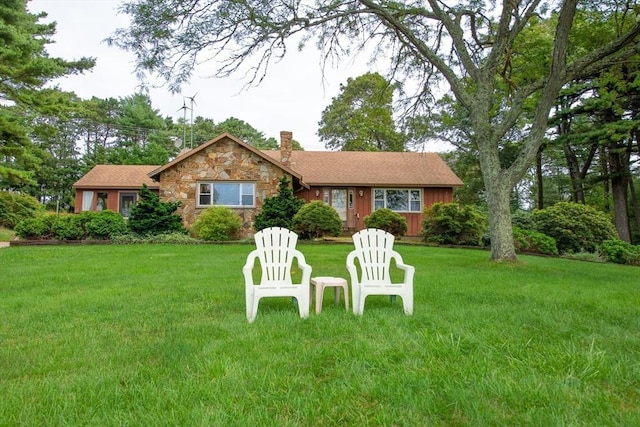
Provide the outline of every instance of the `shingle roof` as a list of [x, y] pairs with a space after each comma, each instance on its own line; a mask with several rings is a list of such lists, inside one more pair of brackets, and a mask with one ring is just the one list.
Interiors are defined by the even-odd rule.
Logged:
[[159, 189], [159, 183], [153, 181], [148, 175], [152, 171], [159, 167], [156, 165], [97, 165], [73, 185], [74, 188], [90, 188], [113, 189], [139, 189], [144, 183], [151, 189]]
[[[312, 186], [319, 185], [343, 185], [366, 186], [374, 185], [395, 186], [422, 186], [439, 187], [462, 186], [463, 182], [458, 178], [437, 153], [397, 152], [367, 152], [345, 151], [293, 151], [291, 158], [291, 168], [299, 173], [305, 183]], [[263, 151], [277, 162], [280, 158], [280, 151]]]

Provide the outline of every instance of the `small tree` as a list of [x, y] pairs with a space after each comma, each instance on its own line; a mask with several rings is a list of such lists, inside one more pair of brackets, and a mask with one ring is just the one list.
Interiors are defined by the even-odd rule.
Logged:
[[338, 236], [343, 229], [342, 221], [334, 209], [320, 201], [313, 201], [304, 205], [294, 217], [293, 222], [294, 231], [300, 234], [301, 238], [316, 238], [324, 236], [326, 234], [334, 236]]
[[177, 232], [186, 232], [182, 226], [182, 218], [175, 213], [181, 202], [161, 202], [158, 195], [149, 190], [145, 183], [139, 192], [139, 198], [137, 202], [131, 209], [130, 216], [128, 222], [129, 227], [132, 232], [143, 235], [150, 235]]
[[279, 193], [275, 196], [265, 199], [263, 206], [259, 214], [255, 217], [254, 226], [255, 230], [259, 231], [265, 228], [272, 227], [280, 227], [292, 229], [293, 225], [293, 219], [295, 215], [300, 209], [304, 205], [304, 201], [295, 197], [292, 190], [289, 185], [289, 181], [285, 175], [280, 179], [279, 189]]

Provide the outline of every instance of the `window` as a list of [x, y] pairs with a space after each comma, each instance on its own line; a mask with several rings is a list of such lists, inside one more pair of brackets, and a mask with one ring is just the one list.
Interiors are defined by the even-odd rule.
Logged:
[[137, 200], [137, 193], [133, 192], [123, 192], [119, 194], [119, 212], [123, 217], [127, 218], [129, 217], [131, 208], [134, 206]]
[[108, 203], [107, 204], [108, 198], [108, 193], [102, 192], [98, 192], [97, 195], [96, 209], [97, 211], [101, 211], [105, 209], [107, 209]]
[[251, 207], [255, 206], [255, 183], [229, 182], [202, 182], [198, 184], [198, 206], [208, 206], [219, 205], [231, 207]]
[[373, 206], [374, 210], [383, 208], [387, 208], [397, 212], [422, 212], [421, 190], [413, 189], [374, 189], [374, 195]]
[[94, 192], [92, 191], [83, 191], [82, 202], [82, 211], [87, 211], [91, 210], [93, 202]]

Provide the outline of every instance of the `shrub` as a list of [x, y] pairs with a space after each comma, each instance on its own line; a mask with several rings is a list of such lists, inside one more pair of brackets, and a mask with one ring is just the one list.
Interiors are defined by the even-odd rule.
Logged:
[[375, 211], [370, 215], [364, 218], [364, 223], [367, 228], [375, 228], [384, 230], [396, 236], [402, 236], [406, 234], [408, 226], [407, 225], [407, 220], [401, 215], [387, 208], [383, 208]]
[[575, 252], [595, 252], [598, 246], [605, 240], [617, 240], [617, 233], [613, 224], [608, 216], [592, 207], [577, 203], [561, 202], [544, 209], [533, 212], [536, 230], [554, 238], [560, 253]]
[[295, 197], [292, 190], [289, 186], [289, 182], [286, 176], [283, 176], [280, 181], [278, 195], [265, 199], [260, 213], [255, 217], [254, 224], [255, 231], [259, 231], [265, 228], [272, 227], [280, 227], [292, 229], [293, 222], [293, 218], [304, 204], [304, 201]]
[[522, 229], [518, 227], [513, 228], [514, 245], [517, 252], [524, 252], [551, 255], [557, 255], [558, 252], [555, 240], [551, 237], [535, 231]]
[[423, 212], [423, 237], [426, 242], [441, 244], [467, 245], [478, 246], [481, 242], [481, 238], [486, 227], [486, 218], [474, 206], [455, 203], [443, 203], [439, 202], [432, 205]]
[[23, 239], [31, 240], [36, 239], [51, 239], [53, 236], [52, 226], [56, 219], [56, 214], [42, 214], [32, 218], [27, 218], [22, 220], [16, 225], [14, 230], [17, 236]]
[[131, 209], [128, 221], [128, 225], [131, 231], [143, 235], [162, 234], [176, 232], [184, 232], [181, 217], [174, 212], [180, 207], [180, 202], [161, 202], [158, 196], [150, 190], [144, 183], [139, 193], [139, 197], [137, 202]]
[[242, 219], [231, 209], [220, 206], [215, 206], [206, 209], [200, 214], [191, 228], [191, 234], [203, 240], [224, 241], [237, 239], [242, 226]]
[[30, 195], [20, 194], [12, 192], [0, 191], [0, 226], [13, 229], [22, 219], [34, 218], [43, 212], [43, 208], [39, 201]]
[[513, 226], [523, 230], [535, 230], [535, 223], [532, 212], [528, 211], [520, 210], [516, 210], [512, 215], [512, 224]]
[[326, 235], [337, 236], [343, 231], [343, 224], [337, 212], [331, 207], [320, 201], [313, 201], [304, 205], [293, 218], [293, 229], [303, 238], [318, 238]]
[[86, 233], [84, 229], [84, 226], [90, 215], [76, 214], [63, 214], [58, 216], [52, 226], [53, 238], [57, 240], [80, 240], [86, 238]]
[[109, 239], [127, 232], [127, 225], [123, 217], [119, 214], [110, 210], [105, 210], [98, 212], [91, 212], [90, 218], [85, 226], [87, 237], [94, 239]]
[[640, 265], [640, 247], [617, 239], [612, 239], [610, 240], [604, 240], [599, 247], [599, 251], [601, 255], [606, 261], [614, 263], [630, 265]]

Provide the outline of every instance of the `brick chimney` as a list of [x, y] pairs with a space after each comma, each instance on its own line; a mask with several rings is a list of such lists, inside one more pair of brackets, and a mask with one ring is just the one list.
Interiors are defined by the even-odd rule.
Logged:
[[281, 158], [281, 162], [284, 166], [289, 167], [291, 166], [292, 142], [292, 132], [288, 131], [280, 131], [280, 137], [281, 143], [280, 148]]

